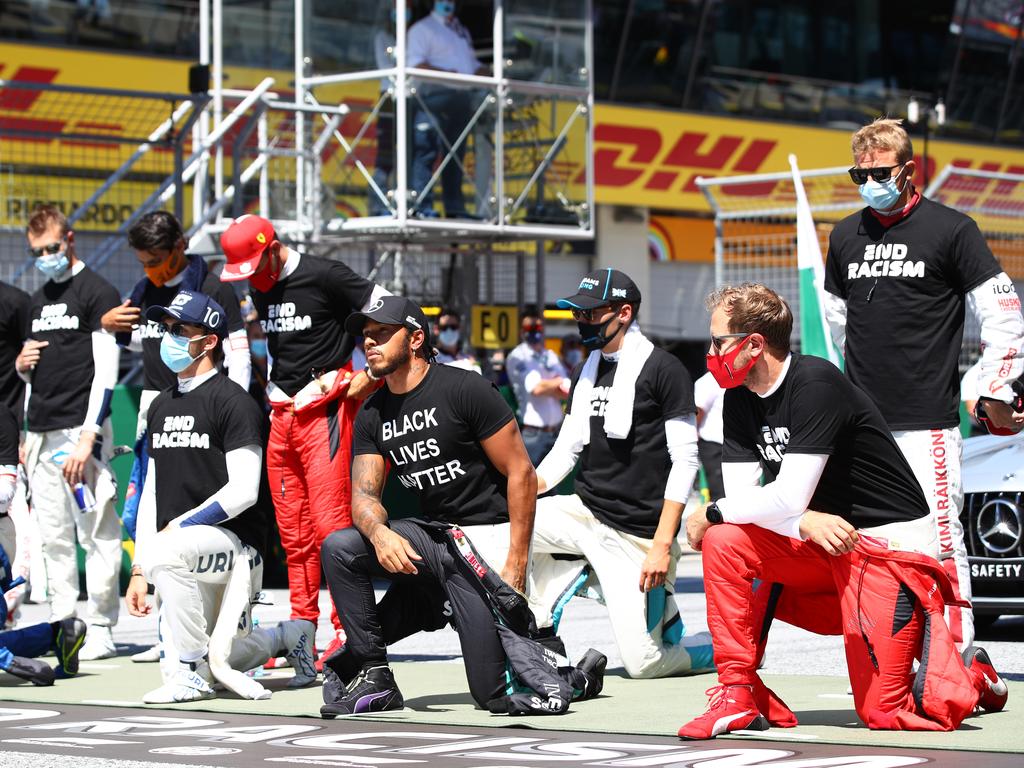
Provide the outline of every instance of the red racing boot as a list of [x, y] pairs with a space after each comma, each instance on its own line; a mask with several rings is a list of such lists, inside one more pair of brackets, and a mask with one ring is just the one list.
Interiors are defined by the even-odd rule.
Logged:
[[978, 704], [985, 712], [997, 712], [1003, 710], [1008, 700], [1008, 689], [1005, 682], [998, 676], [986, 651], [979, 647], [974, 647], [968, 667], [976, 677], [980, 693]]
[[759, 711], [751, 685], [719, 685], [705, 691], [710, 698], [708, 710], [703, 714], [680, 728], [677, 735], [682, 739], [693, 740], [711, 739], [723, 733], [741, 730], [768, 730], [769, 722]]

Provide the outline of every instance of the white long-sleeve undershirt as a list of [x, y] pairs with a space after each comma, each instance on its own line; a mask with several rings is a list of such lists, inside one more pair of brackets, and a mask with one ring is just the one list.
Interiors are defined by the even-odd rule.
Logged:
[[762, 468], [755, 462], [723, 462], [722, 469], [726, 497], [716, 502], [725, 522], [741, 524], [753, 524], [791, 538], [800, 539], [799, 526], [802, 515], [807, 510], [828, 460], [828, 455], [793, 453], [784, 456], [777, 479], [763, 486], [758, 485]]
[[222, 341], [222, 347], [224, 354], [224, 364], [228, 378], [238, 384], [244, 389], [248, 391], [251, 381], [251, 372], [252, 364], [247, 331], [243, 328], [228, 334], [227, 338]]
[[119, 373], [119, 365], [120, 351], [114, 335], [101, 330], [92, 332], [91, 336], [94, 373], [89, 395], [85, 420], [82, 426], [82, 431], [100, 432], [102, 423], [110, 413], [110, 404]]

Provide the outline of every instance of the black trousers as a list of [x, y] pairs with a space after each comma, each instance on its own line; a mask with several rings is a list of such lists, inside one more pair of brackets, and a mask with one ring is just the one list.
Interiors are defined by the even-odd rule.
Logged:
[[[418, 631], [433, 631], [452, 623], [459, 636], [470, 692], [480, 708], [505, 693], [506, 657], [497, 632], [494, 617], [480, 586], [471, 575], [463, 571], [449, 549], [444, 532], [423, 527], [412, 520], [404, 519], [391, 522], [391, 529], [409, 541], [422, 560], [416, 563], [418, 574], [394, 574], [385, 570], [378, 561], [373, 545], [355, 528], [336, 531], [324, 541], [321, 557], [329, 589], [347, 638], [345, 649], [325, 662], [346, 682], [352, 679], [365, 664], [387, 663], [387, 646]], [[376, 603], [372, 582], [374, 578], [391, 580], [391, 584], [380, 603]]]

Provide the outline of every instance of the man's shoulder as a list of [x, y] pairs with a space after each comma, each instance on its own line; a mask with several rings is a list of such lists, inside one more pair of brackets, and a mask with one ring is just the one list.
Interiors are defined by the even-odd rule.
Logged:
[[841, 237], [846, 237], [856, 235], [862, 227], [865, 216], [870, 216], [868, 208], [861, 208], [838, 221], [833, 228], [831, 239], [834, 240]]
[[685, 375], [689, 379], [689, 374], [682, 362], [675, 355], [660, 347], [655, 346], [652, 351], [647, 363], [647, 367], [651, 370], [657, 370], [675, 374]]
[[849, 385], [849, 381], [840, 369], [828, 360], [817, 356], [794, 353], [789, 374], [793, 383], [821, 382], [836, 386], [845, 390]]
[[4, 281], [0, 281], [0, 299], [2, 299], [3, 306], [8, 307], [19, 304], [27, 304], [31, 298], [30, 294], [19, 288]]

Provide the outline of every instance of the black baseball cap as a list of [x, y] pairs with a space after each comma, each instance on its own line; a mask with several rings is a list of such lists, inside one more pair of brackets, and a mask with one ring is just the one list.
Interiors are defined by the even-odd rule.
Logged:
[[182, 322], [203, 327], [223, 339], [227, 337], [227, 321], [225, 309], [212, 298], [204, 293], [193, 291], [180, 291], [167, 306], [151, 306], [145, 312], [146, 319], [155, 322], [161, 322], [167, 315], [176, 318]]
[[557, 301], [557, 306], [562, 309], [575, 309], [588, 310], [618, 302], [637, 303], [641, 302], [641, 294], [635, 283], [623, 272], [609, 267], [591, 272], [582, 279], [575, 294]]
[[422, 330], [425, 336], [425, 343], [429, 348], [430, 342], [430, 335], [429, 324], [421, 308], [411, 299], [395, 295], [389, 295], [377, 299], [365, 312], [355, 312], [349, 315], [345, 322], [345, 330], [349, 333], [355, 335], [362, 335], [366, 322], [370, 320], [387, 325], [401, 325], [411, 331]]

